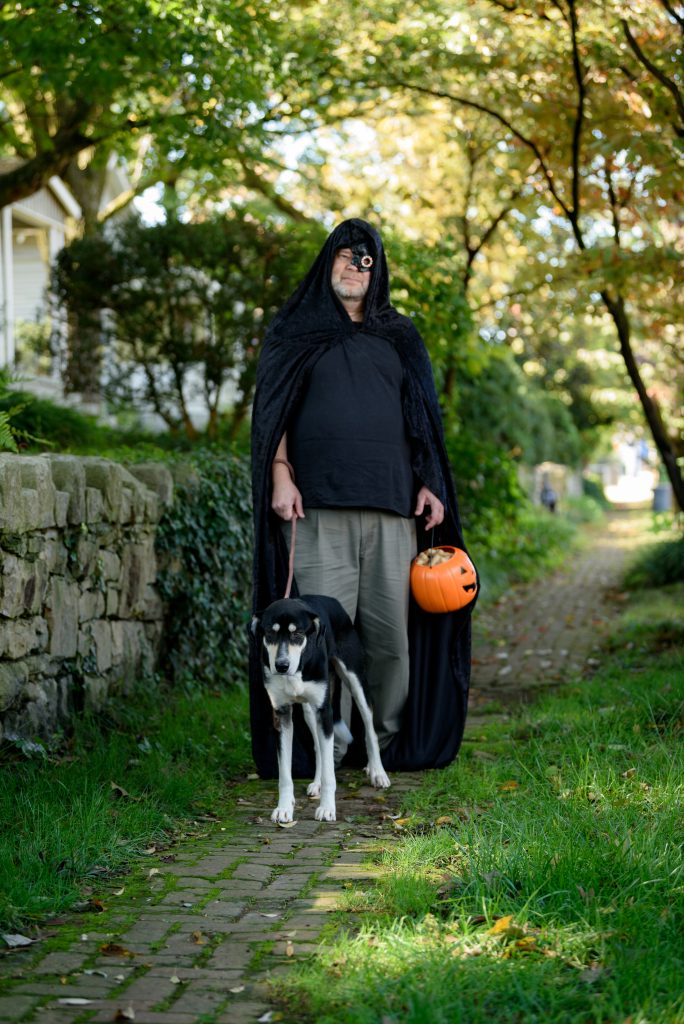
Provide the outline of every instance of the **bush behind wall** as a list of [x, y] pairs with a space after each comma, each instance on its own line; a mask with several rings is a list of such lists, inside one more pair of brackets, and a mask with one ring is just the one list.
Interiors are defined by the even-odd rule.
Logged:
[[198, 449], [176, 472], [176, 493], [174, 502], [161, 521], [156, 539], [162, 567], [159, 577], [160, 592], [167, 605], [165, 628], [165, 661], [175, 680], [187, 686], [201, 684], [209, 686], [241, 685], [246, 682], [246, 627], [250, 611], [252, 575], [252, 522], [249, 462], [217, 447]]

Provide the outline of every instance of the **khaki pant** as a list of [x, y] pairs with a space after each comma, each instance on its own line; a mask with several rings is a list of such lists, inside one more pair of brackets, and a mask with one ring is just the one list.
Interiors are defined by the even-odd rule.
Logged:
[[[408, 618], [410, 563], [416, 552], [415, 521], [395, 514], [376, 510], [342, 509], [305, 509], [305, 518], [297, 521], [295, 552], [295, 576], [300, 594], [321, 594], [338, 599], [359, 630], [365, 654], [367, 674], [376, 729], [381, 749], [386, 747], [400, 727], [402, 713], [408, 692], [409, 678], [407, 625]], [[291, 529], [290, 523], [283, 523], [283, 529], [289, 546]], [[350, 707], [342, 704], [343, 716], [350, 722]], [[338, 758], [343, 752], [336, 746]]]

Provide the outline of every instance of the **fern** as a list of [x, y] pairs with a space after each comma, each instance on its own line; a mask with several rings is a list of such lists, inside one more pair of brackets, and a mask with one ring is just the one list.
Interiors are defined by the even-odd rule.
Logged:
[[16, 453], [18, 449], [10, 423], [10, 419], [11, 413], [6, 411], [0, 411], [0, 451], [11, 451]]

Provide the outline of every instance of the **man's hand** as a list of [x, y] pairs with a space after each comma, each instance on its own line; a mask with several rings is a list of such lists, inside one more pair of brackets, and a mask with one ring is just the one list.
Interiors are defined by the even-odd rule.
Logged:
[[271, 507], [279, 517], [286, 521], [290, 521], [295, 516], [300, 519], [304, 517], [302, 497], [300, 492], [291, 479], [287, 466], [277, 463], [273, 468], [273, 489]]
[[430, 529], [441, 524], [444, 518], [444, 507], [441, 501], [426, 487], [424, 486], [418, 491], [416, 508], [414, 514], [420, 516], [428, 505], [430, 511], [426, 519], [425, 528]]

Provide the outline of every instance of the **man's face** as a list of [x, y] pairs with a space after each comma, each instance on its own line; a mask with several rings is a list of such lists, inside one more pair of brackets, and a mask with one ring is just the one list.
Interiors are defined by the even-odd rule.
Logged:
[[351, 262], [353, 254], [350, 247], [343, 247], [336, 252], [331, 274], [331, 285], [336, 295], [341, 299], [350, 299], [359, 300], [364, 298], [368, 290], [372, 271], [368, 272], [361, 272]]

